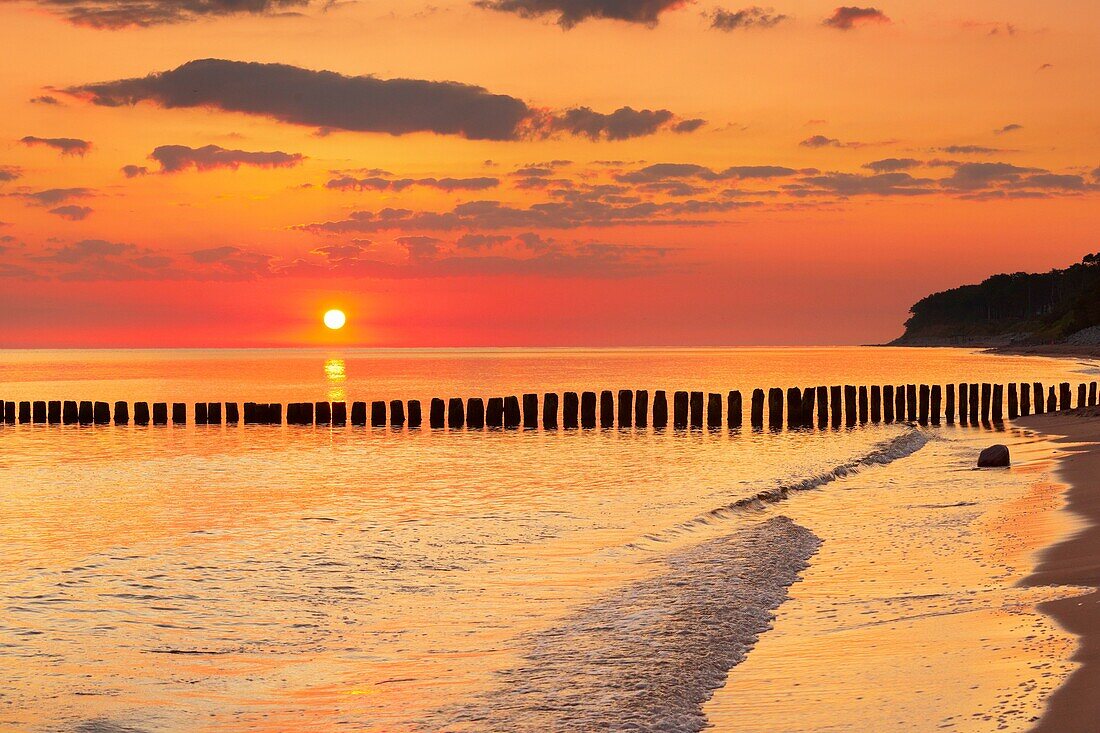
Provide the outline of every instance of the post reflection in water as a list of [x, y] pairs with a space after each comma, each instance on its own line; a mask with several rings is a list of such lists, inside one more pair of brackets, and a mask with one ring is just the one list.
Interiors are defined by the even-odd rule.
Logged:
[[328, 400], [335, 402], [346, 401], [346, 365], [344, 359], [334, 358], [326, 360], [324, 364], [324, 371], [326, 376], [328, 387]]

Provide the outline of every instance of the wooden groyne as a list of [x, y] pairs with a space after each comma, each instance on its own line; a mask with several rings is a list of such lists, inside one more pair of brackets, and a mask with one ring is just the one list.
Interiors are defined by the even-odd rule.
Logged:
[[[851, 385], [754, 389], [749, 400], [749, 426], [754, 430], [824, 429], [883, 423], [994, 425], [1023, 416], [1098, 405], [1098, 382], [1050, 385], [1034, 382], [1002, 384], [964, 382], [957, 384]], [[0, 425], [27, 424], [68, 425], [187, 425], [217, 425], [366, 426], [395, 429], [419, 429], [424, 419], [420, 400], [351, 402], [311, 402], [275, 403], [197, 402], [190, 407], [181, 402], [34, 401], [0, 401]], [[668, 428], [670, 415], [666, 391], [612, 390], [517, 395], [487, 398], [432, 398], [427, 412], [430, 429], [507, 429], [542, 430]], [[672, 427], [677, 430], [740, 429], [745, 418], [741, 391], [726, 392], [675, 391], [672, 396]]]

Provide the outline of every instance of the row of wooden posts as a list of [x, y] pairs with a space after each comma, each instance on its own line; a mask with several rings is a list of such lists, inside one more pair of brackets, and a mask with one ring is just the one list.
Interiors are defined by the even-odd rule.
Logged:
[[[854, 426], [858, 424], [905, 422], [940, 424], [941, 420], [970, 424], [1002, 422], [1005, 416], [1005, 384], [963, 383], [956, 385], [846, 386], [753, 390], [748, 418], [753, 429], [765, 427], [765, 404], [770, 429]], [[134, 402], [132, 416], [129, 404], [87, 401], [0, 402], [0, 423], [25, 423], [107, 425], [187, 424], [187, 404]], [[620, 390], [616, 392], [566, 392], [561, 396], [560, 425], [564, 429], [650, 427], [661, 429], [669, 426], [669, 407], [666, 391], [654, 391], [650, 410], [650, 393], [645, 390]], [[538, 394], [529, 393], [519, 397], [431, 399], [428, 420], [432, 429], [539, 428], [540, 403]], [[423, 420], [420, 400], [352, 402], [349, 415], [347, 402], [288, 403], [284, 414], [288, 425], [364, 425], [420, 428]], [[733, 390], [727, 394], [679, 391], [673, 393], [672, 427], [677, 428], [742, 428], [743, 410], [741, 393]], [[1007, 418], [1012, 418], [1073, 408], [1073, 393], [1068, 381], [1045, 391], [1042, 383], [1007, 384]], [[192, 415], [194, 424], [237, 424], [278, 425], [285, 419], [281, 403], [243, 403], [243, 415], [236, 402], [195, 403]], [[559, 394], [545, 393], [541, 405], [541, 426], [551, 430], [559, 428]], [[1097, 382], [1078, 384], [1076, 407], [1097, 405]]]

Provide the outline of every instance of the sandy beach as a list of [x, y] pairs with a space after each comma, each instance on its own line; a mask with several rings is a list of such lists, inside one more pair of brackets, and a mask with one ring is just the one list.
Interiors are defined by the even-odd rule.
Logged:
[[1029, 585], [1063, 585], [1093, 588], [1090, 594], [1051, 601], [1039, 607], [1056, 620], [1061, 627], [1079, 637], [1079, 647], [1072, 658], [1079, 666], [1064, 685], [1049, 698], [1046, 711], [1034, 730], [1038, 733], [1066, 733], [1095, 731], [1100, 715], [1100, 698], [1095, 693], [1100, 686], [1100, 492], [1097, 483], [1100, 472], [1100, 410], [1092, 409], [1027, 418], [1020, 421], [1022, 425], [1045, 433], [1066, 449], [1058, 462], [1058, 474], [1067, 483], [1066, 508], [1083, 519], [1083, 527], [1070, 537], [1048, 549], [1043, 555], [1035, 573], [1025, 581]]

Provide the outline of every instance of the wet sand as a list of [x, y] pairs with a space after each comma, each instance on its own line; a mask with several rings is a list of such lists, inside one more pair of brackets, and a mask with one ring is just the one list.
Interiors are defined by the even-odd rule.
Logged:
[[1079, 646], [1072, 659], [1079, 665], [1064, 685], [1051, 695], [1042, 718], [1033, 730], [1037, 733], [1094, 733], [1100, 720], [1100, 659], [1100, 448], [1100, 409], [1090, 408], [1085, 410], [1026, 418], [1020, 424], [1046, 434], [1066, 448], [1057, 468], [1061, 476], [1070, 486], [1066, 494], [1066, 508], [1079, 516], [1085, 524], [1078, 532], [1047, 550], [1042, 557], [1035, 572], [1025, 582], [1029, 586], [1062, 585], [1093, 588], [1092, 593], [1050, 601], [1040, 605], [1040, 609], [1056, 620], [1063, 628], [1079, 637]]

